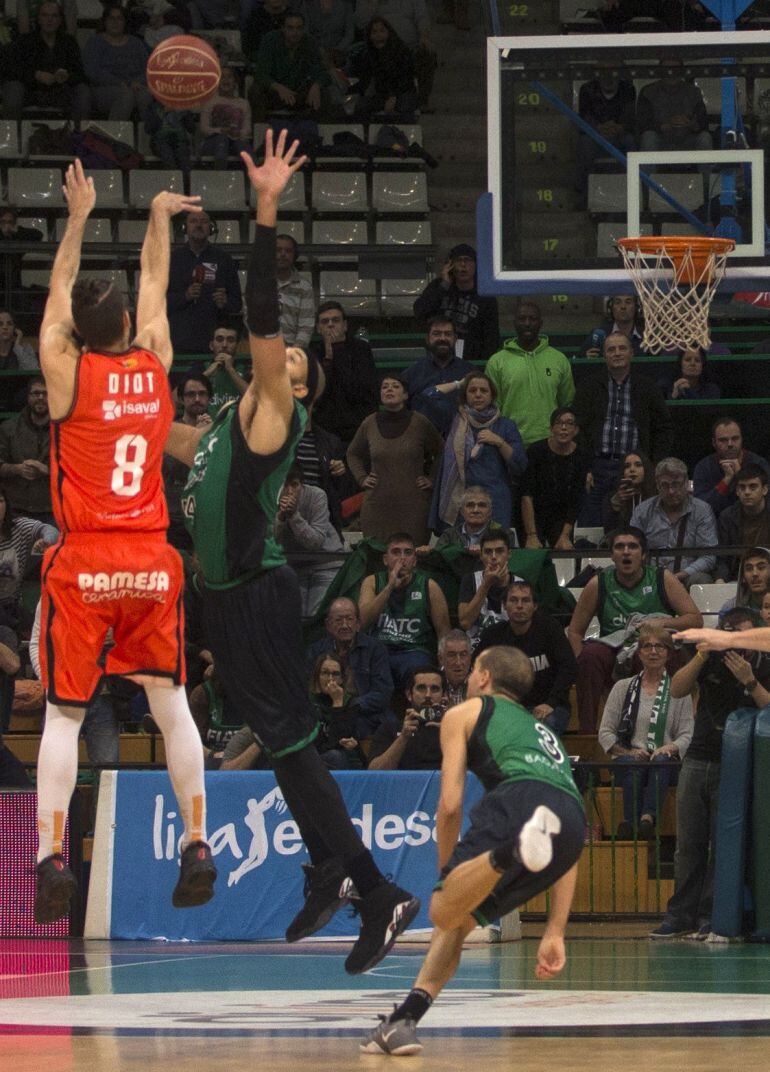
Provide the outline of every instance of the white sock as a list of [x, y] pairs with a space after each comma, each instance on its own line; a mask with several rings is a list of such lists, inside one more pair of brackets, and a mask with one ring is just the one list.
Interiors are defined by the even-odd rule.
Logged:
[[184, 688], [180, 686], [171, 687], [144, 685], [152, 716], [163, 734], [168, 771], [184, 824], [182, 847], [193, 841], [206, 840], [206, 819], [203, 748], [200, 736], [190, 712]]
[[38, 862], [54, 853], [61, 853], [67, 814], [71, 798], [76, 784], [78, 764], [78, 740], [86, 708], [62, 707], [47, 702], [44, 728], [37, 763]]

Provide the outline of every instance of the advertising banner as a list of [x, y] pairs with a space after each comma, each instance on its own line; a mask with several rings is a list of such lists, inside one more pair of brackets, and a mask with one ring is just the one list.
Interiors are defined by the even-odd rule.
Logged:
[[[198, 909], [175, 910], [170, 898], [178, 873], [178, 848], [183, 826], [166, 772], [107, 772], [101, 786], [86, 935], [131, 939], [251, 940], [282, 939], [286, 928], [303, 901], [303, 874], [300, 865], [309, 861], [300, 836], [271, 772], [207, 772], [208, 838], [219, 874], [214, 900]], [[335, 772], [351, 817], [382, 872], [421, 898], [424, 905], [413, 927], [430, 927], [427, 911], [431, 892], [437, 877], [435, 822], [440, 772]], [[358, 921], [343, 909], [320, 935], [347, 936], [358, 934]], [[481, 786], [473, 775], [467, 777], [465, 815], [482, 795]]]

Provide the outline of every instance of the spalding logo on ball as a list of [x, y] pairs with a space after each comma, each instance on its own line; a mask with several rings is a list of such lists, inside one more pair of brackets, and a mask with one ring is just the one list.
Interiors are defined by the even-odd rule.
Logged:
[[146, 73], [148, 87], [153, 96], [169, 110], [194, 110], [216, 93], [220, 81], [221, 71], [218, 57], [208, 43], [198, 37], [190, 35], [178, 35], [162, 41], [154, 50], [148, 59]]

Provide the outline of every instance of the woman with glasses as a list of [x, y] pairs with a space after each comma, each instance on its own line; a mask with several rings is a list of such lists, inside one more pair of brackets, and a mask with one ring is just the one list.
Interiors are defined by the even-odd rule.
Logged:
[[311, 699], [316, 709], [321, 728], [316, 743], [323, 760], [329, 769], [361, 769], [366, 765], [354, 731], [358, 711], [350, 706], [351, 697], [348, 691], [343, 664], [339, 657], [333, 654], [325, 654], [318, 657], [314, 666], [311, 682]]
[[598, 735], [599, 744], [613, 760], [615, 784], [623, 789], [623, 819], [617, 826], [617, 838], [628, 841], [637, 833], [640, 838], [651, 838], [668, 788], [674, 782], [677, 772], [670, 761], [682, 759], [691, 741], [694, 727], [693, 707], [690, 696], [672, 699], [667, 664], [673, 645], [670, 633], [654, 621], [645, 621], [639, 628], [638, 656], [642, 666], [642, 672], [614, 684], [606, 702]]
[[561, 550], [571, 550], [574, 525], [586, 491], [586, 481], [591, 459], [590, 453], [575, 443], [579, 430], [575, 411], [569, 407], [559, 407], [551, 413], [549, 438], [531, 444], [527, 451], [528, 463], [522, 486], [521, 511], [526, 547], [533, 549], [549, 546]]

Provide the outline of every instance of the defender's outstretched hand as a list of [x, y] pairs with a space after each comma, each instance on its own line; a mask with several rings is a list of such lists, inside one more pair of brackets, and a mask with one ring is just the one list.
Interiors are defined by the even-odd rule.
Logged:
[[200, 195], [192, 196], [187, 196], [169, 191], [160, 191], [153, 199], [150, 210], [161, 213], [169, 218], [180, 213], [196, 213], [202, 211], [201, 199]]
[[85, 176], [81, 160], [77, 159], [65, 171], [65, 181], [62, 189], [71, 217], [87, 218], [97, 202], [93, 179]]
[[286, 150], [287, 131], [283, 128], [274, 147], [273, 131], [268, 128], [265, 139], [265, 160], [259, 168], [254, 162], [250, 154], [244, 151], [240, 154], [252, 186], [259, 196], [278, 200], [293, 174], [303, 166], [307, 160], [307, 155], [302, 155], [294, 159], [300, 142], [296, 140]]
[[696, 645], [699, 651], [725, 650], [736, 646], [735, 637], [732, 632], [708, 628], [692, 628], [673, 634], [673, 639], [679, 642]]

